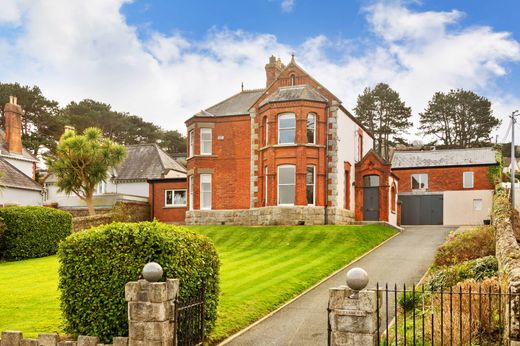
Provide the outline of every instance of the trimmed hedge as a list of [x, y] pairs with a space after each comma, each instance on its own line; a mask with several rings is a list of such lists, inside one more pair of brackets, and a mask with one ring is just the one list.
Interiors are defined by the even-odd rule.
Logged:
[[6, 260], [17, 260], [42, 257], [55, 254], [57, 251], [59, 242], [72, 233], [72, 214], [52, 208], [33, 206], [18, 206], [16, 207], [10, 207], [0, 208], [0, 218], [4, 226], [0, 226], [0, 257]]
[[113, 336], [128, 336], [127, 305], [124, 294], [124, 287], [127, 282], [138, 280], [143, 267], [147, 262], [154, 261], [162, 266], [165, 274], [163, 278], [180, 278], [180, 298], [185, 299], [195, 296], [201, 286], [205, 285], [205, 328], [207, 336], [215, 325], [219, 290], [219, 259], [213, 243], [206, 237], [177, 226], [167, 225], [155, 221], [136, 223], [115, 223], [95, 227], [85, 231], [73, 234], [60, 244], [58, 255], [60, 263], [59, 276], [59, 287], [61, 291], [61, 304], [65, 325], [65, 332], [76, 335], [97, 335], [103, 343], [110, 343]]

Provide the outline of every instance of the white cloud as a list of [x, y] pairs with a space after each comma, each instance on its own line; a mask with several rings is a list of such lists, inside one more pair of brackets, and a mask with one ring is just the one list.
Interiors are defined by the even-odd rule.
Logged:
[[291, 12], [293, 9], [295, 4], [295, 0], [282, 0], [281, 3], [281, 8], [283, 12]]
[[[170, 35], [151, 31], [145, 39], [139, 38], [136, 28], [127, 24], [120, 10], [126, 0], [94, 0], [87, 2], [32, 0], [29, 7], [25, 0], [3, 0], [2, 6], [10, 10], [0, 14], [0, 26], [21, 28], [16, 37], [0, 38], [1, 52], [11, 52], [0, 60], [0, 75], [4, 80], [39, 85], [48, 96], [65, 104], [73, 100], [91, 98], [110, 103], [118, 110], [134, 113], [169, 129], [174, 128], [185, 132], [184, 121], [195, 112], [239, 91], [242, 81], [247, 89], [265, 86], [264, 66], [269, 55], [274, 54], [287, 61], [294, 50], [299, 63], [344, 101], [346, 107], [352, 109], [359, 93], [366, 87], [381, 82], [388, 82], [414, 110], [415, 120], [435, 91], [459, 88], [473, 89], [495, 101], [495, 114], [502, 116], [507, 109], [518, 103], [520, 95], [506, 95], [497, 82], [499, 78], [508, 74], [507, 63], [520, 60], [520, 46], [509, 33], [497, 32], [486, 26], [452, 29], [464, 15], [458, 11], [442, 12], [415, 12], [398, 3], [378, 2], [366, 9], [367, 22], [377, 39], [369, 41], [335, 42], [332, 38], [321, 35], [309, 38], [299, 46], [292, 47], [279, 42], [275, 35], [212, 29], [204, 39], [196, 41], [187, 39], [178, 33]], [[354, 56], [352, 46], [362, 42], [362, 53]], [[333, 60], [326, 53], [332, 48], [341, 56]]]

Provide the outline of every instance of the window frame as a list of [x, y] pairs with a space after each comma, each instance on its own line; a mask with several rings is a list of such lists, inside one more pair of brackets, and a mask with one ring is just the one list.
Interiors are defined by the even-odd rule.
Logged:
[[268, 118], [266, 115], [264, 118], [264, 146], [267, 146], [269, 143], [269, 135], [268, 122]]
[[189, 201], [188, 199], [189, 209], [190, 211], [194, 210], [194, 177], [195, 176], [191, 175], [188, 177], [189, 183], [188, 187], [189, 191], [189, 197], [188, 195]]
[[[292, 145], [296, 143], [296, 129], [297, 125], [296, 118], [296, 114], [294, 113], [288, 112], [286, 113], [282, 113], [278, 114], [278, 120], [277, 118], [278, 128], [278, 144], [283, 145]], [[290, 130], [292, 129], [294, 133], [293, 136], [293, 141], [291, 142], [281, 142], [281, 135], [280, 137], [281, 130]], [[290, 117], [294, 119], [294, 127], [281, 128], [280, 123], [281, 120]]]
[[396, 212], [397, 208], [397, 190], [396, 185], [397, 184], [393, 183], [390, 190], [391, 194], [391, 212], [394, 213]]
[[[316, 127], [317, 114], [313, 112], [309, 112], [307, 116], [307, 126], [306, 130], [307, 142], [309, 144], [316, 144], [317, 140], [316, 137], [316, 133], [317, 125]], [[309, 119], [312, 115], [313, 119], [312, 138], [312, 142], [309, 142]]]
[[107, 182], [103, 180], [97, 184], [96, 184], [94, 193], [92, 194], [95, 196], [99, 196], [103, 195], [107, 193]]
[[188, 132], [188, 158], [190, 158], [194, 156], [195, 144], [194, 131], [193, 129]]
[[[286, 164], [282, 165], [277, 166], [277, 205], [280, 206], [293, 206], [295, 205], [296, 195], [296, 166], [291, 164]], [[293, 186], [294, 188], [294, 195], [293, 202], [291, 203], [280, 203], [280, 186]], [[285, 184], [287, 183], [281, 184], [280, 181], [280, 169], [285, 168], [289, 168], [289, 167], [293, 169], [294, 175], [294, 182], [291, 184]]]
[[[411, 178], [410, 182], [411, 190], [414, 191], [427, 191], [429, 188], [429, 180], [428, 173], [415, 173], [417, 174], [412, 174], [410, 178]], [[424, 188], [414, 189], [413, 186], [413, 182], [414, 176], [418, 176], [422, 177], [425, 176], [426, 178], [426, 183]], [[420, 179], [419, 182], [419, 186], [424, 183], [423, 179]]]
[[[212, 210], [212, 174], [205, 174], [205, 173], [199, 175], [199, 183], [200, 187], [199, 200], [199, 209], [202, 210]], [[210, 185], [209, 191], [205, 191], [203, 188], [203, 184], [207, 184], [207, 182], [203, 182], [203, 177], [209, 177], [209, 187]], [[205, 193], [209, 193], [209, 207], [205, 207], [203, 202], [204, 196]]]
[[[314, 165], [307, 165], [306, 168], [306, 174], [305, 178], [306, 186], [306, 195], [307, 205], [310, 206], [315, 206], [316, 204], [316, 166]], [[309, 168], [312, 168], [313, 172], [312, 171], [313, 177], [313, 182], [314, 183], [310, 184], [307, 182], [307, 176], [309, 172]], [[312, 186], [312, 203], [309, 203], [307, 194], [307, 190], [310, 185], [313, 185]]]
[[[212, 137], [213, 139], [212, 132], [212, 128], [206, 127], [202, 127], [204, 128], [200, 128], [200, 155], [208, 155], [206, 156], [212, 155]], [[209, 152], [205, 152], [204, 149], [204, 144], [209, 142]], [[203, 136], [206, 131], [206, 135], [208, 132], [210, 136], [210, 139], [203, 139], [204, 136]]]
[[[183, 208], [187, 207], [188, 199], [188, 193], [187, 189], [167, 189], [165, 190], [164, 191], [165, 195], [164, 196], [164, 207], [167, 208]], [[183, 204], [175, 204], [175, 192], [179, 192], [182, 191], [185, 193], [185, 203]], [[172, 192], [172, 203], [170, 204], [167, 203], [167, 196], [168, 192]]]
[[[463, 172], [463, 188], [466, 189], [470, 189], [474, 188], [474, 172], [472, 171], [467, 171]], [[466, 176], [468, 173], [471, 177], [471, 185], [469, 186], [466, 185]]]
[[483, 207], [483, 199], [481, 198], [476, 198], [474, 199], [473, 200], [473, 211], [482, 211]]

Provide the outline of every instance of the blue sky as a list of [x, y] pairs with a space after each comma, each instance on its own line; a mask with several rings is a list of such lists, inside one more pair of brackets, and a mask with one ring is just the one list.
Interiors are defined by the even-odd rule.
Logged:
[[[185, 131], [183, 121], [196, 112], [238, 91], [242, 82], [249, 88], [262, 87], [265, 82], [263, 67], [269, 55], [275, 54], [287, 62], [294, 51], [298, 63], [341, 98], [346, 108], [353, 109], [358, 94], [366, 87], [381, 82], [388, 82], [413, 109], [415, 126], [418, 126], [418, 113], [422, 111], [434, 92], [458, 88], [470, 89], [492, 99], [495, 114], [501, 118], [520, 106], [520, 25], [515, 15], [520, 13], [520, 4], [516, 1], [417, 1], [381, 0], [363, 1], [257, 0], [251, 1], [93, 0], [86, 2], [59, 0], [3, 0], [0, 15], [0, 52], [11, 52], [0, 60], [0, 80], [39, 85], [47, 96], [65, 104], [73, 100], [92, 98], [113, 104], [114, 108], [139, 115], [164, 127]], [[415, 130], [410, 130], [410, 139], [420, 139]], [[503, 135], [507, 126], [503, 125], [496, 133]]]

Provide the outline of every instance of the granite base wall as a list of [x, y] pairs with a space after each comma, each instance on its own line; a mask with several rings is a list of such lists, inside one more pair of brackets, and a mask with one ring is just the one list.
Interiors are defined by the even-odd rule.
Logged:
[[[187, 225], [205, 225], [216, 224], [239, 225], [319, 225], [325, 223], [325, 207], [300, 206], [286, 207], [272, 206], [274, 207], [268, 207], [234, 210], [210, 210], [206, 211], [202, 210], [187, 211], [185, 220]], [[333, 208], [327, 208], [329, 224], [350, 224], [355, 223], [353, 211]]]

